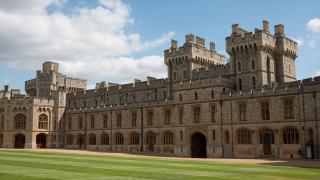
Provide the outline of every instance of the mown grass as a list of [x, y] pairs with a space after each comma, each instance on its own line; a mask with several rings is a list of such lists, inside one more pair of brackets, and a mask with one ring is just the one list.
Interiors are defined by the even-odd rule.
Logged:
[[304, 168], [283, 166], [244, 164], [228, 164], [213, 162], [170, 159], [164, 159], [153, 157], [130, 157], [108, 156], [95, 155], [75, 154], [70, 154], [46, 152], [24, 151], [6, 151], [0, 151], [0, 180], [37, 180], [60, 179], [69, 179], [78, 180], [83, 179], [87, 180], [116, 179], [170, 179], [174, 180], [181, 179], [185, 180], [192, 179], [256, 179], [260, 180], [265, 179], [271, 180], [282, 179], [320, 179], [320, 169], [316, 168]]

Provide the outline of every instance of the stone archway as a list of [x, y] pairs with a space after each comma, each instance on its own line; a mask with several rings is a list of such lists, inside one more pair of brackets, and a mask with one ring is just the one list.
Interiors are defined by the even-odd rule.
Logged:
[[19, 149], [23, 148], [21, 149], [25, 148], [25, 135], [21, 134], [16, 134], [14, 140], [15, 138], [14, 148], [21, 148]]
[[46, 148], [46, 144], [47, 136], [45, 134], [41, 133], [40, 135], [39, 133], [36, 137], [36, 142], [37, 148]]
[[205, 135], [199, 132], [195, 132], [191, 137], [191, 157], [194, 158], [206, 158], [207, 156], [207, 150], [206, 139]]

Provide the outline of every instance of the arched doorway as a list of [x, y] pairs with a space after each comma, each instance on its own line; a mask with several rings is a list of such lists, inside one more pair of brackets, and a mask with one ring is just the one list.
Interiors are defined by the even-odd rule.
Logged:
[[148, 151], [153, 152], [154, 150], [154, 146], [156, 143], [156, 136], [154, 132], [150, 131], [149, 130], [146, 134], [146, 143], [148, 146]]
[[15, 146], [13, 147], [18, 148], [24, 148], [25, 146], [25, 135], [21, 134], [17, 134], [15, 137]]
[[191, 157], [194, 158], [205, 158], [207, 157], [206, 142], [206, 136], [201, 133], [197, 132], [191, 136]]
[[267, 127], [260, 129], [260, 144], [264, 145], [263, 146], [263, 154], [266, 156], [272, 155], [272, 144], [274, 144], [274, 134], [272, 129]]
[[37, 148], [46, 148], [46, 135], [41, 133], [42, 134], [38, 134], [36, 137], [36, 142]]
[[79, 148], [84, 148], [84, 143], [85, 139], [83, 134], [78, 134], [77, 137], [78, 144]]

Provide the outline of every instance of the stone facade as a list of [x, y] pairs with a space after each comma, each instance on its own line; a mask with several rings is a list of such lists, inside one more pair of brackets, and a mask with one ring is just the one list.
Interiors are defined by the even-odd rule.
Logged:
[[[205, 39], [190, 34], [186, 36], [185, 43], [179, 47], [177, 40], [172, 40], [170, 48], [164, 51], [164, 61], [168, 69], [168, 78], [160, 79], [148, 77], [146, 81], [136, 80], [130, 84], [98, 83], [95, 89], [85, 90], [85, 83], [78, 83], [77, 79], [75, 85], [51, 78], [52, 74], [58, 74], [58, 65], [54, 63], [44, 63], [43, 72], [49, 72], [49, 87], [41, 88], [41, 72], [37, 73], [37, 79], [26, 82], [26, 92], [32, 97], [15, 96], [2, 98], [0, 105], [0, 114], [4, 123], [0, 131], [1, 147], [15, 147], [20, 141], [18, 135], [22, 134], [26, 137], [24, 147], [28, 148], [45, 147], [61, 147], [71, 149], [88, 149], [106, 151], [131, 152], [147, 152], [169, 156], [196, 157], [230, 157], [253, 158], [262, 157], [299, 158], [300, 154], [305, 158], [319, 158], [320, 152], [319, 140], [320, 94], [320, 77], [301, 80], [296, 80], [295, 66], [298, 44], [284, 35], [284, 25], [276, 25], [274, 34], [270, 34], [268, 21], [264, 21], [262, 30], [256, 29], [254, 33], [243, 30], [236, 24], [232, 26], [232, 33], [226, 40], [226, 49], [231, 58], [229, 63], [224, 56], [216, 52], [214, 43], [210, 43], [210, 49], [205, 48]], [[17, 130], [14, 126], [16, 114], [25, 114], [27, 124], [25, 128]], [[44, 131], [40, 122], [44, 113], [48, 119], [48, 126]], [[38, 137], [39, 133], [45, 136]]]

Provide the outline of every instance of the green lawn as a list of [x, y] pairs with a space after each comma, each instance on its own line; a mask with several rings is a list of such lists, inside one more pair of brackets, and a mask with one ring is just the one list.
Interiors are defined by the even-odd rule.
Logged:
[[270, 180], [281, 179], [320, 179], [320, 169], [312, 168], [303, 168], [267, 165], [228, 164], [209, 162], [186, 160], [180, 160], [174, 159], [170, 160], [150, 157], [128, 157], [70, 154], [27, 151], [11, 151], [0, 151], [0, 180], [8, 180], [15, 179], [19, 180], [58, 179], [72, 179], [77, 180], [84, 179], [88, 180], [101, 179], [181, 179], [248, 179], [266, 179]]

